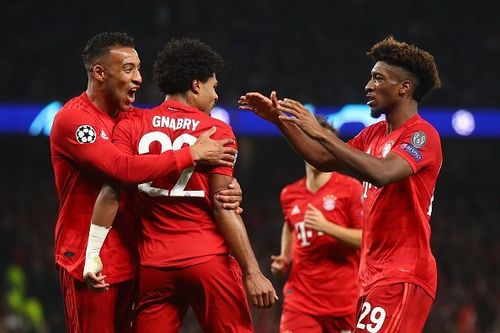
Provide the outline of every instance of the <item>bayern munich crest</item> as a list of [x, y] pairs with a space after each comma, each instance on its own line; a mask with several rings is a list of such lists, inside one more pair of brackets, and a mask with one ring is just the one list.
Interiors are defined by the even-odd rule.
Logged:
[[80, 126], [79, 126], [75, 133], [76, 139], [78, 143], [83, 144], [91, 143], [95, 142], [97, 134], [93, 127], [89, 125], [82, 125]]
[[330, 194], [323, 197], [323, 207], [325, 211], [333, 211], [335, 208], [336, 202], [336, 198], [334, 195]]

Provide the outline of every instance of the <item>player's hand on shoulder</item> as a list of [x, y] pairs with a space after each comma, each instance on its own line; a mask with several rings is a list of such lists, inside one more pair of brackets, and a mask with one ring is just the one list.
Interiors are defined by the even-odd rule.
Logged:
[[229, 139], [215, 140], [210, 137], [216, 132], [215, 126], [200, 135], [194, 145], [190, 147], [191, 152], [194, 162], [212, 165], [219, 165], [232, 167], [234, 165], [236, 149], [225, 145], [234, 144], [234, 139]]
[[259, 308], [271, 308], [272, 306], [278, 299], [276, 292], [270, 281], [259, 271], [255, 273], [249, 274], [244, 275], [244, 283], [252, 305]]
[[102, 292], [109, 289], [109, 284], [105, 282], [106, 276], [102, 274], [102, 262], [99, 256], [95, 256], [93, 257], [86, 257], [85, 262], [83, 273], [83, 278], [85, 283], [86, 283], [90, 290], [98, 292]]
[[271, 267], [271, 271], [274, 275], [278, 277], [283, 278], [287, 275], [288, 271], [289, 271], [290, 261], [289, 259], [282, 255], [274, 256], [276, 255], [271, 255], [271, 261], [272, 259]]

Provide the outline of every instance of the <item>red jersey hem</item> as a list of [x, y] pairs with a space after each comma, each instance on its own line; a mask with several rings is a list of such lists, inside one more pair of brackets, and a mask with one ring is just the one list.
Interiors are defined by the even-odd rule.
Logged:
[[388, 285], [398, 283], [411, 283], [416, 285], [422, 288], [434, 301], [435, 297], [437, 291], [432, 288], [431, 288], [426, 284], [422, 281], [417, 279], [389, 279], [385, 280], [380, 280], [366, 288], [362, 288], [360, 295], [361, 297], [366, 295], [371, 292], [374, 288]]
[[289, 311], [298, 313], [302, 313], [314, 316], [327, 317], [339, 317], [349, 315], [356, 312], [356, 309], [357, 305], [355, 302], [352, 307], [337, 311], [329, 311], [324, 313], [320, 313], [312, 311], [305, 310], [304, 307], [297, 307], [293, 304], [286, 303], [283, 305], [283, 309]]
[[150, 261], [142, 261], [141, 259], [140, 265], [143, 266], [157, 268], [162, 268], [173, 269], [184, 268], [189, 267], [207, 262], [213, 259], [217, 256], [222, 256], [230, 254], [226, 252], [221, 253], [214, 254], [199, 256], [201, 257], [195, 257], [191, 258], [172, 261], [165, 263]]

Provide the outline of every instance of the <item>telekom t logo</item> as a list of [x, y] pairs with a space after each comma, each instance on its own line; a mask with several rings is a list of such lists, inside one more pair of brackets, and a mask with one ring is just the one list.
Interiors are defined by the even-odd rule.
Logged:
[[[313, 236], [313, 230], [307, 229], [304, 222], [299, 222], [295, 224], [295, 228], [297, 232], [297, 238], [300, 242], [301, 247], [308, 246], [311, 244], [309, 241]], [[325, 234], [319, 230], [318, 235], [319, 236], [321, 236]]]

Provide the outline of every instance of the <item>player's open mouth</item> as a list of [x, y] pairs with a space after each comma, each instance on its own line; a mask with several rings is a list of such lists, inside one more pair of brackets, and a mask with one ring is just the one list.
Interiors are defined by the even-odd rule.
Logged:
[[374, 97], [373, 97], [370, 95], [365, 96], [367, 97], [367, 102], [365, 103], [369, 106], [371, 106], [374, 102], [375, 101]]
[[133, 103], [135, 102], [135, 95], [138, 90], [138, 88], [133, 88], [128, 91], [127, 96], [131, 105]]

